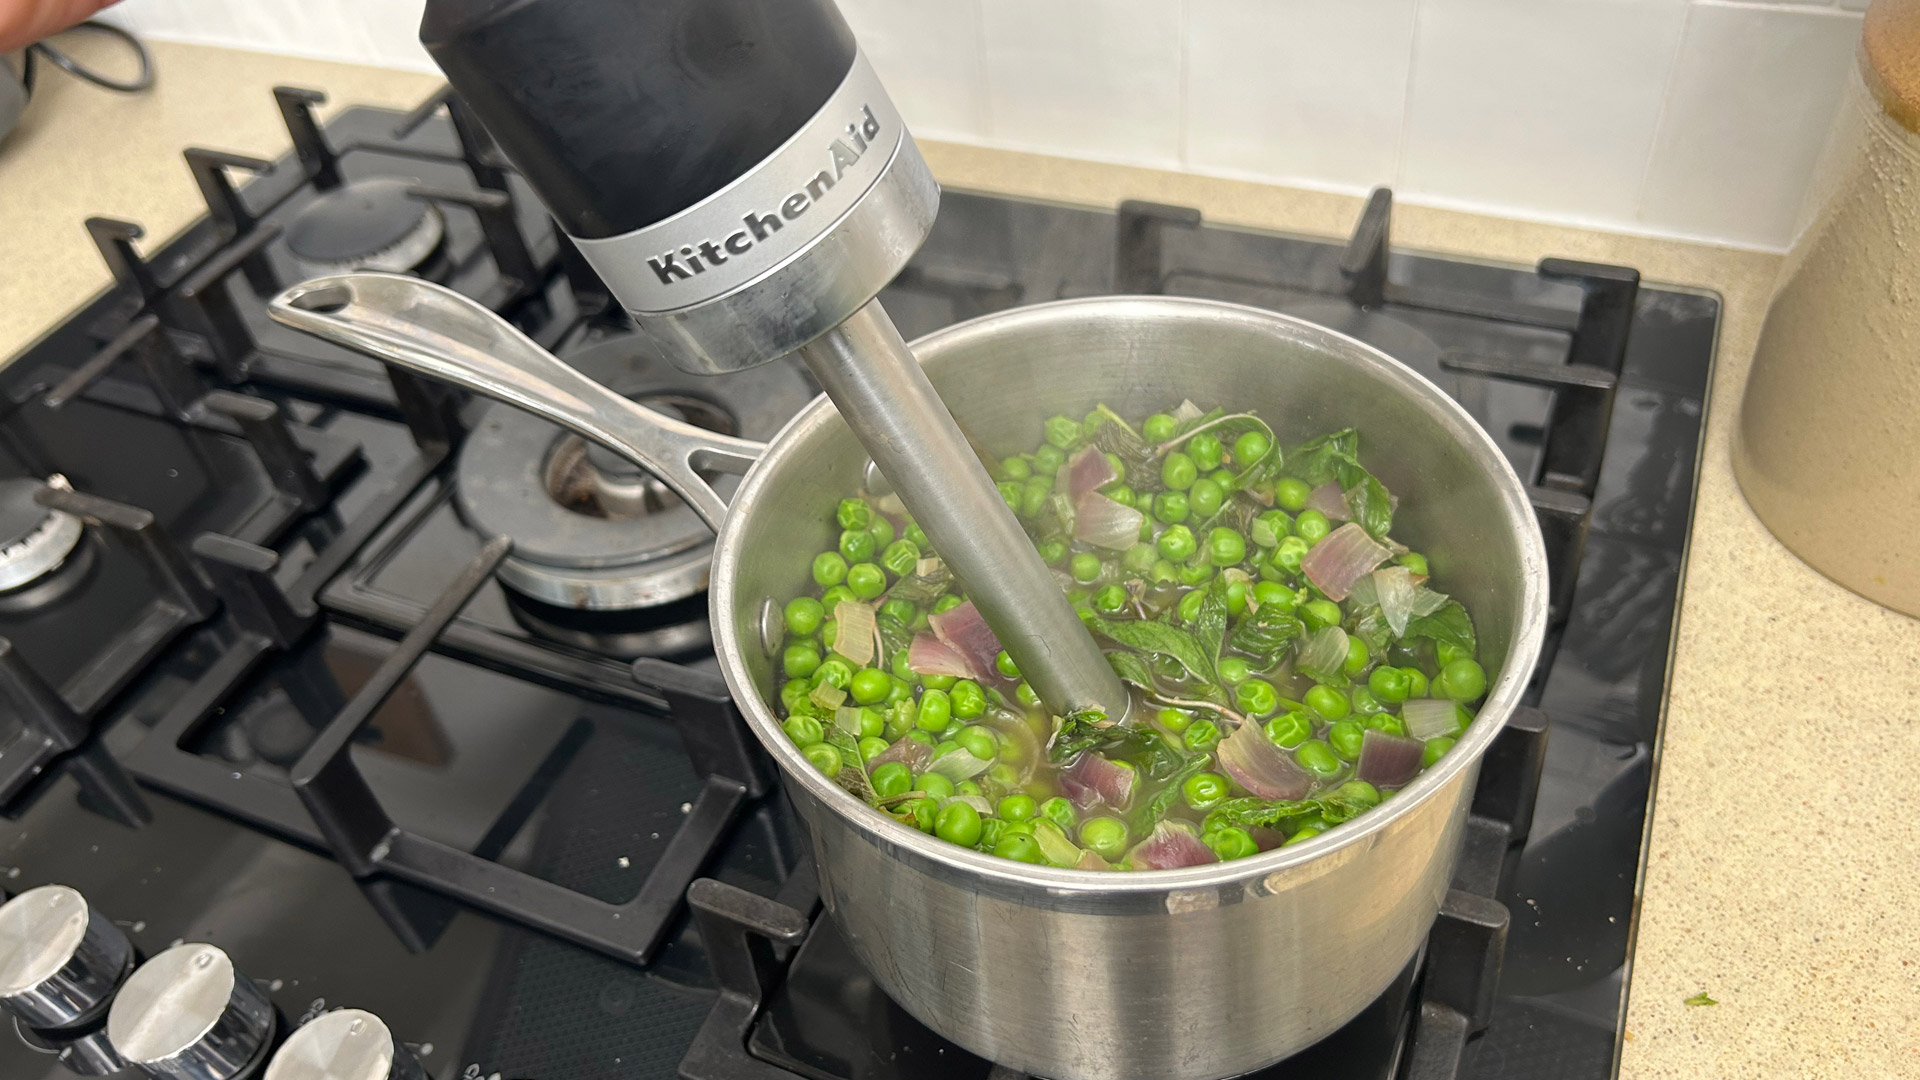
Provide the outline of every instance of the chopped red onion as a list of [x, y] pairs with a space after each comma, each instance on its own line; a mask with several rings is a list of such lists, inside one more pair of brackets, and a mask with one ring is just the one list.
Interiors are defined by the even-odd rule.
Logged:
[[1362, 747], [1357, 766], [1357, 777], [1378, 787], [1397, 788], [1407, 783], [1419, 773], [1423, 747], [1422, 740], [1397, 736], [1375, 729], [1369, 729], [1364, 732]]
[[1244, 723], [1228, 738], [1220, 743], [1216, 751], [1217, 759], [1223, 771], [1250, 794], [1265, 800], [1296, 800], [1304, 797], [1312, 787], [1314, 778], [1271, 742], [1257, 723]]
[[1396, 637], [1404, 636], [1416, 597], [1411, 571], [1403, 566], [1386, 566], [1372, 572], [1370, 579], [1386, 621]]
[[1286, 839], [1285, 835], [1277, 830], [1266, 827], [1255, 827], [1249, 830], [1250, 834], [1261, 852], [1275, 849], [1283, 845]]
[[1300, 567], [1309, 580], [1331, 599], [1337, 601], [1346, 599], [1354, 582], [1384, 562], [1391, 553], [1377, 542], [1358, 524], [1350, 522], [1336, 529], [1312, 548], [1301, 560]]
[[1071, 502], [1077, 506], [1082, 498], [1117, 479], [1118, 475], [1105, 453], [1090, 444], [1078, 452], [1062, 466], [1062, 475], [1056, 481], [1055, 490], [1064, 491]]
[[1416, 586], [1410, 613], [1415, 617], [1422, 617], [1435, 613], [1447, 604], [1449, 597], [1445, 594], [1439, 593], [1420, 584], [1426, 578], [1415, 575]]
[[876, 755], [866, 763], [869, 773], [883, 764], [897, 761], [907, 766], [914, 775], [918, 776], [932, 759], [933, 749], [916, 739], [902, 738], [893, 743], [884, 751]]
[[1411, 736], [1421, 740], [1444, 736], [1456, 736], [1459, 730], [1458, 719], [1454, 703], [1445, 699], [1422, 698], [1407, 701], [1402, 707], [1402, 718]]
[[1001, 644], [972, 601], [967, 601], [945, 612], [930, 616], [931, 629], [939, 640], [961, 655], [978, 678], [995, 670], [994, 665], [1001, 648]]
[[1079, 862], [1073, 868], [1084, 870], [1111, 871], [1114, 867], [1100, 856], [1089, 850], [1082, 850]]
[[1062, 790], [1075, 805], [1084, 810], [1101, 801], [1116, 810], [1125, 811], [1131, 805], [1137, 777], [1136, 771], [1129, 764], [1113, 762], [1089, 750], [1080, 754], [1072, 764], [1058, 773], [1056, 778]]
[[1330, 481], [1315, 488], [1311, 491], [1303, 509], [1317, 511], [1332, 521], [1346, 521], [1351, 519], [1352, 514], [1342, 489], [1336, 482]]
[[1184, 425], [1199, 419], [1204, 415], [1203, 411], [1189, 399], [1183, 399], [1179, 406], [1175, 408], [1171, 415], [1179, 422]]
[[942, 775], [956, 784], [971, 779], [990, 768], [992, 761], [979, 759], [965, 748], [954, 748], [932, 760], [925, 771]]
[[1207, 864], [1219, 861], [1217, 855], [1189, 829], [1165, 820], [1157, 824], [1149, 838], [1134, 847], [1129, 856], [1132, 866], [1137, 869], [1172, 869]]
[[943, 810], [945, 806], [955, 803], [963, 803], [969, 806], [984, 817], [992, 816], [994, 811], [993, 805], [985, 798], [980, 796], [954, 795], [943, 800], [940, 805]]
[[1315, 678], [1331, 677], [1342, 670], [1349, 649], [1348, 636], [1339, 626], [1328, 626], [1312, 632], [1303, 641], [1295, 665], [1296, 669], [1309, 673]]
[[1141, 512], [1118, 502], [1098, 492], [1090, 492], [1080, 499], [1075, 517], [1074, 534], [1078, 540], [1112, 550], [1125, 550], [1140, 542], [1140, 530], [1144, 517]]
[[907, 664], [913, 672], [923, 675], [946, 675], [958, 678], [972, 678], [975, 674], [965, 657], [931, 634], [921, 633], [915, 636], [910, 645]]
[[835, 607], [834, 616], [836, 624], [835, 642], [829, 647], [855, 665], [861, 667], [868, 665], [875, 657], [876, 615], [874, 608], [854, 600], [842, 600]]

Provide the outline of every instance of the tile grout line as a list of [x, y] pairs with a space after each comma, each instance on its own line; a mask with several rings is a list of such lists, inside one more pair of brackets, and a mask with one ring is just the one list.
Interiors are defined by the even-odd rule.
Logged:
[[1391, 186], [1396, 193], [1403, 187], [1408, 142], [1410, 135], [1415, 79], [1417, 69], [1423, 0], [1414, 0], [1410, 16], [1410, 28], [1405, 81], [1402, 96], [1402, 106], [1396, 134], [1391, 174]]
[[1184, 170], [1192, 166], [1190, 142], [1191, 90], [1191, 0], [1180, 0], [1179, 13], [1179, 28], [1176, 38], [1179, 50], [1179, 77], [1176, 158]]
[[1660, 150], [1662, 136], [1667, 126], [1688, 33], [1692, 28], [1695, 4], [1689, 2], [1669, 57], [1660, 103], [1635, 197], [1633, 219], [1637, 222], [1644, 222], [1653, 167]]

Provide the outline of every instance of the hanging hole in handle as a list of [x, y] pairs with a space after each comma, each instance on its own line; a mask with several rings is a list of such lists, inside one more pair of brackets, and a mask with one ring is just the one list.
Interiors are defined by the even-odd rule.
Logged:
[[293, 308], [316, 313], [331, 314], [345, 309], [352, 301], [352, 292], [346, 285], [333, 284], [316, 287], [309, 290], [291, 291], [286, 295], [285, 302]]

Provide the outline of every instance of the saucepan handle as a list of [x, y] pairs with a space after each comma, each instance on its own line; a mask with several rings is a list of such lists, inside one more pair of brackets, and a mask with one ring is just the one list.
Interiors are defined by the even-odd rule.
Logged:
[[357, 272], [316, 278], [287, 289], [267, 304], [272, 319], [326, 340], [532, 412], [622, 454], [657, 476], [718, 532], [727, 512], [725, 503], [700, 475], [700, 470], [743, 473], [767, 450], [763, 443], [713, 433], [632, 402], [570, 368], [488, 308], [451, 289], [417, 278], [387, 273]]

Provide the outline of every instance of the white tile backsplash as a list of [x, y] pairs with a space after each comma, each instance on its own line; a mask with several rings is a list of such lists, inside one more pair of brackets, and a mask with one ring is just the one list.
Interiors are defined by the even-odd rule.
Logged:
[[1462, 203], [1499, 205], [1566, 217], [1617, 220], [1632, 216], [1653, 142], [1669, 72], [1685, 20], [1686, 6], [1681, 0], [1421, 0], [1399, 184], [1411, 196], [1424, 195]]
[[991, 138], [1009, 145], [1156, 165], [1180, 164], [1183, 73], [1181, 36], [1184, 0], [983, 0], [985, 58]]
[[[1865, 0], [837, 0], [906, 117], [926, 137], [1347, 190], [1391, 182], [1402, 199], [1768, 248], [1785, 246], [1852, 58]], [[422, 0], [127, 0], [107, 17], [157, 37], [432, 70], [416, 38]]]
[[911, 128], [933, 137], [984, 139], [989, 133], [986, 72], [982, 48], [983, 20], [980, 0], [839, 0], [839, 6]]
[[1417, 0], [1188, 0], [1186, 35], [1186, 164], [1197, 169], [1260, 175], [1362, 189], [1393, 181], [1401, 133]]
[[1642, 225], [1776, 248], [1790, 243], [1804, 193], [1845, 87], [1847, 67], [1859, 38], [1859, 20], [1845, 12], [1696, 3], [1691, 11], [1638, 216]]

